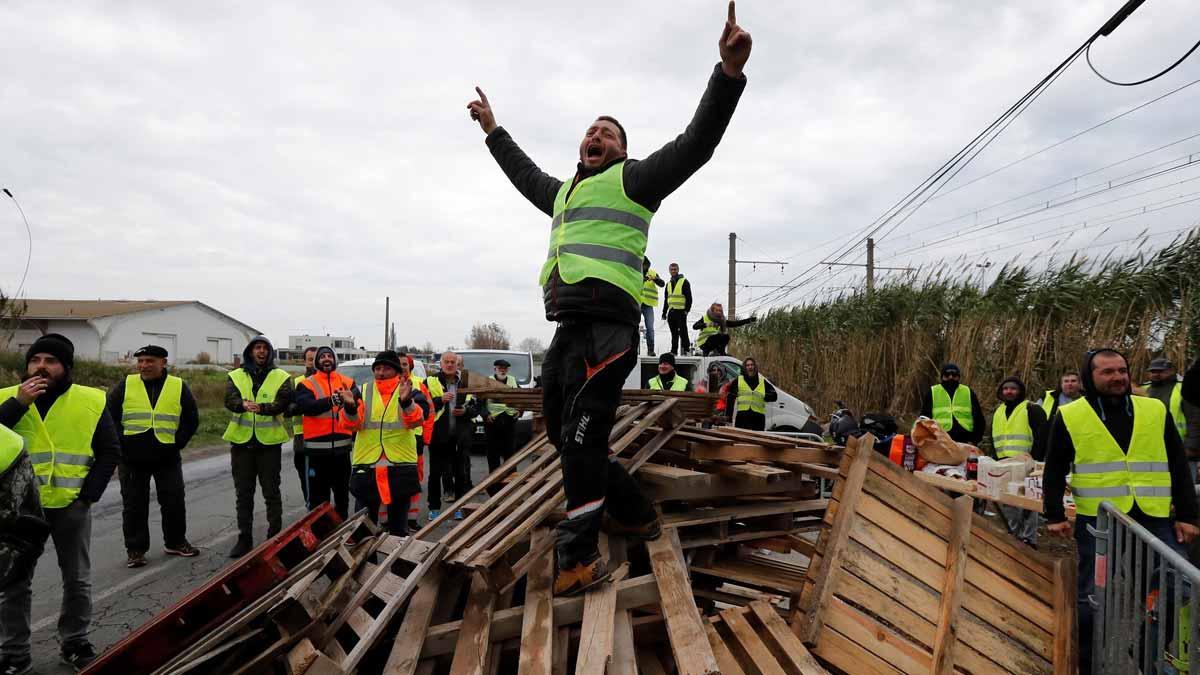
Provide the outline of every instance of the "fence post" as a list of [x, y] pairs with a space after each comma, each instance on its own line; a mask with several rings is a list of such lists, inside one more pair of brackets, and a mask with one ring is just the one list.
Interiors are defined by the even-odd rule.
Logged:
[[1089, 603], [1093, 613], [1093, 630], [1091, 662], [1094, 672], [1100, 673], [1105, 672], [1105, 629], [1106, 595], [1109, 577], [1108, 559], [1109, 555], [1109, 536], [1112, 526], [1110, 514], [1107, 509], [1108, 503], [1102, 502], [1097, 514], [1096, 527], [1088, 526], [1089, 533], [1095, 537], [1094, 569], [1094, 585], [1093, 594], [1084, 599]]

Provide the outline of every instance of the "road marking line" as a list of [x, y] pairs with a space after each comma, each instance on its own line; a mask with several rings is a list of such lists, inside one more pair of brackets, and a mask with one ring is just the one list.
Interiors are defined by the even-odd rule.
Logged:
[[[183, 558], [176, 556], [171, 556], [175, 560], [168, 560], [164, 563], [146, 570], [133, 576], [118, 584], [109, 588], [92, 598], [93, 606], [115, 594], [119, 593], [138, 584], [142, 581], [154, 575], [168, 570], [185, 561], [195, 562], [195, 558]], [[199, 548], [210, 548], [238, 535], [239, 531], [235, 529], [212, 537], [201, 544]], [[42, 630], [57, 622], [62, 612], [56, 612], [30, 625], [32, 633]], [[285, 512], [285, 518], [307, 512], [307, 508], [297, 508]]]

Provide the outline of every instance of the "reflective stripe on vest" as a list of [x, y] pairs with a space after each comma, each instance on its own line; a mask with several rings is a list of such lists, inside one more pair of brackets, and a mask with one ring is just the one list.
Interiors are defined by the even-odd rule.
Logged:
[[676, 309], [683, 310], [686, 306], [686, 297], [683, 292], [683, 286], [685, 279], [684, 275], [679, 275], [678, 279], [672, 282], [668, 280], [667, 287], [668, 294], [667, 297], [667, 307], [670, 309]]
[[697, 338], [697, 342], [702, 344], [710, 337], [721, 332], [719, 324], [711, 319], [706, 312], [703, 318], [703, 323]]
[[[487, 400], [487, 406], [488, 414], [493, 417], [506, 414], [516, 416], [517, 410], [503, 403]], [[508, 375], [504, 383], [508, 388], [517, 388], [517, 382], [514, 376]]]
[[[304, 439], [313, 439], [334, 434], [342, 434], [348, 437], [354, 433], [352, 426], [345, 420], [343, 408], [331, 408], [317, 415], [301, 415]], [[335, 390], [352, 388], [354, 384], [352, 379], [335, 371], [326, 374], [319, 372], [307, 377], [304, 381], [316, 400], [330, 398]], [[349, 444], [338, 445], [336, 440], [332, 446], [327, 443], [313, 444], [305, 443], [305, 448], [322, 449], [349, 447]]]
[[123, 435], [128, 436], [140, 434], [153, 429], [155, 437], [161, 444], [174, 444], [182, 409], [181, 401], [183, 382], [179, 377], [168, 375], [154, 405], [150, 403], [148, 392], [140, 375], [133, 374], [126, 377], [124, 398], [122, 404], [122, 417]]
[[1166, 407], [1156, 399], [1136, 396], [1132, 399], [1134, 418], [1128, 453], [1123, 452], [1098, 416], [1088, 400], [1080, 399], [1059, 408], [1059, 414], [1075, 448], [1075, 458], [1070, 481], [1072, 493], [1079, 515], [1097, 516], [1100, 502], [1106, 500], [1127, 514], [1135, 503], [1147, 516], [1164, 518], [1169, 516], [1171, 504], [1171, 480], [1164, 439]]
[[[254, 439], [264, 445], [281, 444], [288, 439], [287, 431], [281, 416], [266, 416], [248, 412], [233, 415], [222, 437], [226, 441], [237, 444], [245, 444]], [[251, 377], [244, 369], [239, 368], [227, 373], [244, 400], [252, 400], [260, 405], [273, 403], [282, 385], [290, 379], [289, 374], [279, 368], [271, 369], [255, 396]]]
[[25, 448], [26, 444], [25, 440], [17, 433], [4, 426], [0, 425], [0, 475], [3, 475], [14, 463]]
[[374, 381], [362, 386], [363, 408], [363, 426], [356, 434], [353, 447], [351, 463], [355, 465], [373, 465], [385, 459], [391, 463], [417, 463], [417, 438], [422, 429], [408, 429], [402, 418], [398, 397], [394, 393], [385, 405]]
[[[92, 439], [105, 407], [105, 394], [102, 390], [72, 384], [53, 404], [43, 419], [35, 406], [31, 406], [12, 429], [24, 438], [39, 482], [39, 495], [44, 508], [63, 508], [76, 499], [93, 463]], [[14, 386], [0, 390], [0, 402], [15, 397], [18, 387]]]
[[973, 420], [970, 390], [966, 385], [958, 384], [952, 400], [944, 385], [938, 384], [931, 387], [932, 395], [932, 417], [942, 429], [948, 432], [952, 427], [953, 422], [957, 421], [962, 428], [968, 432], [973, 431]]
[[996, 410], [993, 418], [992, 433], [993, 445], [998, 458], [1003, 459], [1031, 452], [1033, 441], [1032, 429], [1029, 422], [1028, 409], [1029, 401], [1021, 401], [1013, 410], [1011, 416], [1006, 415], [1006, 406], [1002, 404]]
[[1171, 414], [1173, 422], [1180, 436], [1181, 440], [1186, 439], [1187, 433], [1187, 423], [1182, 406], [1183, 401], [1182, 396], [1182, 388], [1181, 383], [1177, 381], [1174, 386], [1170, 398], [1170, 405], [1169, 410]]
[[766, 409], [765, 402], [765, 379], [759, 375], [757, 387], [752, 389], [749, 385], [744, 376], [738, 376], [738, 389], [736, 399], [736, 409], [739, 411], [750, 411], [762, 414], [765, 414]]
[[[444, 396], [445, 390], [440, 379], [436, 376], [431, 376], [425, 379], [425, 383], [430, 393], [434, 400], [431, 400], [431, 404], [436, 408], [434, 401], [439, 400]], [[435, 420], [440, 420], [450, 404], [444, 404], [441, 408], [436, 411]], [[475, 399], [474, 395], [467, 395], [463, 402], [464, 404]], [[459, 387], [462, 387], [461, 378]]]
[[643, 283], [641, 304], [657, 308], [658, 304], [657, 286], [654, 280], [658, 278], [657, 274], [652, 268], [646, 273], [646, 277]]
[[539, 285], [545, 286], [556, 266], [562, 279], [566, 284], [576, 284], [588, 278], [603, 280], [625, 291], [637, 302], [641, 303], [643, 282], [642, 265], [646, 248], [648, 232], [653, 213], [629, 198], [625, 193], [623, 182], [623, 162], [619, 162], [599, 174], [585, 178], [572, 185], [572, 181], [564, 182], [555, 197], [547, 258], [539, 276]]
[[[685, 379], [677, 375], [675, 375], [671, 383], [670, 391], [685, 391], [687, 382]], [[661, 376], [655, 376], [649, 380], [648, 386], [652, 390], [664, 390]]]

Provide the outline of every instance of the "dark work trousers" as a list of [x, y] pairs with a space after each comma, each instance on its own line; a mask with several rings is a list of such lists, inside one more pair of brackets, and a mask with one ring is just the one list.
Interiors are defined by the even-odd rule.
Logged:
[[448, 501], [450, 495], [457, 497], [466, 492], [459, 480], [459, 474], [456, 469], [456, 462], [459, 444], [453, 435], [449, 441], [442, 439], [435, 433], [432, 443], [427, 449], [428, 473], [428, 488], [427, 505], [430, 510], [441, 510], [443, 493], [447, 495]]
[[321, 504], [330, 502], [332, 494], [332, 502], [337, 513], [344, 519], [348, 517], [349, 499], [349, 486], [351, 470], [350, 456], [348, 452], [339, 452], [331, 454], [307, 454], [303, 457], [305, 464], [306, 493], [307, 497], [306, 505], [310, 511]]
[[700, 346], [703, 356], [716, 355], [725, 355], [728, 344], [731, 336], [727, 333], [720, 333], [709, 336]]
[[[387, 506], [387, 529], [389, 534], [404, 537], [407, 533], [407, 516], [412, 495], [420, 492], [413, 492], [412, 477], [405, 479], [403, 475], [407, 467], [389, 466], [387, 470], [390, 498], [390, 502]], [[373, 465], [352, 468], [350, 487], [356, 498], [356, 511], [365, 507], [372, 522], [378, 523], [380, 509], [382, 502]], [[411, 476], [416, 476], [414, 468]]]
[[281, 445], [263, 445], [252, 442], [245, 445], [232, 445], [231, 450], [231, 464], [236, 493], [237, 524], [241, 536], [253, 538], [253, 518], [256, 483], [261, 486], [267, 514], [268, 528], [267, 536], [272, 537], [282, 529], [281, 470]]
[[306, 479], [306, 469], [304, 444], [302, 435], [298, 434], [293, 438], [292, 446], [293, 448], [293, 461], [297, 474], [305, 503], [308, 504], [308, 485]]
[[459, 417], [456, 429], [457, 441], [454, 447], [453, 461], [454, 487], [456, 497], [460, 498], [473, 487], [473, 480], [471, 474], [471, 449], [474, 439], [475, 422], [464, 417]]
[[[500, 465], [514, 454], [516, 415], [502, 414], [493, 417], [491, 423], [485, 425], [487, 440], [487, 459], [489, 472], [494, 472]], [[489, 495], [493, 495], [503, 488], [503, 484], [495, 484], [488, 488]]]
[[[1091, 665], [1094, 630], [1094, 612], [1087, 598], [1095, 592], [1095, 537], [1087, 530], [1088, 526], [1095, 527], [1097, 520], [1096, 516], [1077, 515], [1074, 528], [1074, 537], [1077, 545], [1078, 557], [1077, 599], [1079, 641], [1079, 675], [1088, 675], [1092, 672]], [[1187, 553], [1186, 545], [1176, 542], [1172, 520], [1167, 518], [1156, 518], [1137, 513], [1134, 519], [1150, 531], [1154, 536], [1177, 552], [1186, 557]], [[1157, 571], [1153, 577], [1158, 577]]]
[[148, 523], [150, 504], [150, 483], [153, 479], [162, 517], [163, 545], [169, 548], [177, 548], [186, 542], [186, 502], [181, 460], [176, 454], [165, 461], [154, 463], [122, 462], [118, 469], [123, 507], [122, 517], [125, 546], [128, 551], [146, 553], [150, 547], [150, 535]]
[[[671, 336], [671, 353], [678, 354], [685, 354], [690, 350], [691, 345], [687, 320], [687, 312], [681, 309], [669, 309], [667, 315], [667, 321]], [[681, 352], [678, 348], [682, 347]]]
[[755, 412], [747, 410], [745, 411], [736, 411], [735, 420], [735, 427], [750, 430], [765, 431], [765, 414]]
[[567, 518], [556, 527], [556, 546], [559, 569], [568, 569], [580, 563], [586, 564], [598, 557], [598, 534], [605, 509], [618, 522], [632, 526], [643, 525], [656, 517], [653, 507], [634, 480], [610, 453], [609, 440], [625, 379], [637, 363], [637, 327], [601, 322], [559, 323], [542, 365], [543, 404], [548, 436], [562, 457], [562, 470], [567, 502]]
[[[51, 534], [61, 573], [63, 587], [60, 614], [57, 624], [60, 642], [63, 649], [86, 644], [92, 612], [90, 569], [91, 513], [87, 504], [77, 501], [64, 508], [44, 508], [45, 517], [52, 528]], [[6, 656], [24, 657], [30, 655], [32, 583], [36, 564], [32, 564], [24, 576], [13, 580], [3, 591], [0, 597], [0, 651]]]

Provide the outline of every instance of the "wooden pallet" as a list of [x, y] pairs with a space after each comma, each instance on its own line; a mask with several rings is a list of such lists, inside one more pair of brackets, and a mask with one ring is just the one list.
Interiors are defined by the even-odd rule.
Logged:
[[868, 436], [851, 442], [839, 469], [840, 477], [804, 588], [790, 619], [797, 633], [820, 659], [847, 672], [912, 673], [1074, 673], [1076, 657], [1073, 636], [1075, 605], [1072, 561], [1046, 559], [972, 513], [971, 497], [952, 499], [872, 452], [873, 438]]
[[827, 675], [828, 671], [822, 667], [772, 606], [762, 601], [754, 601], [747, 606], [727, 609], [710, 618], [705, 627], [706, 635], [723, 675], [744, 675], [750, 673], [762, 673], [766, 675]]

